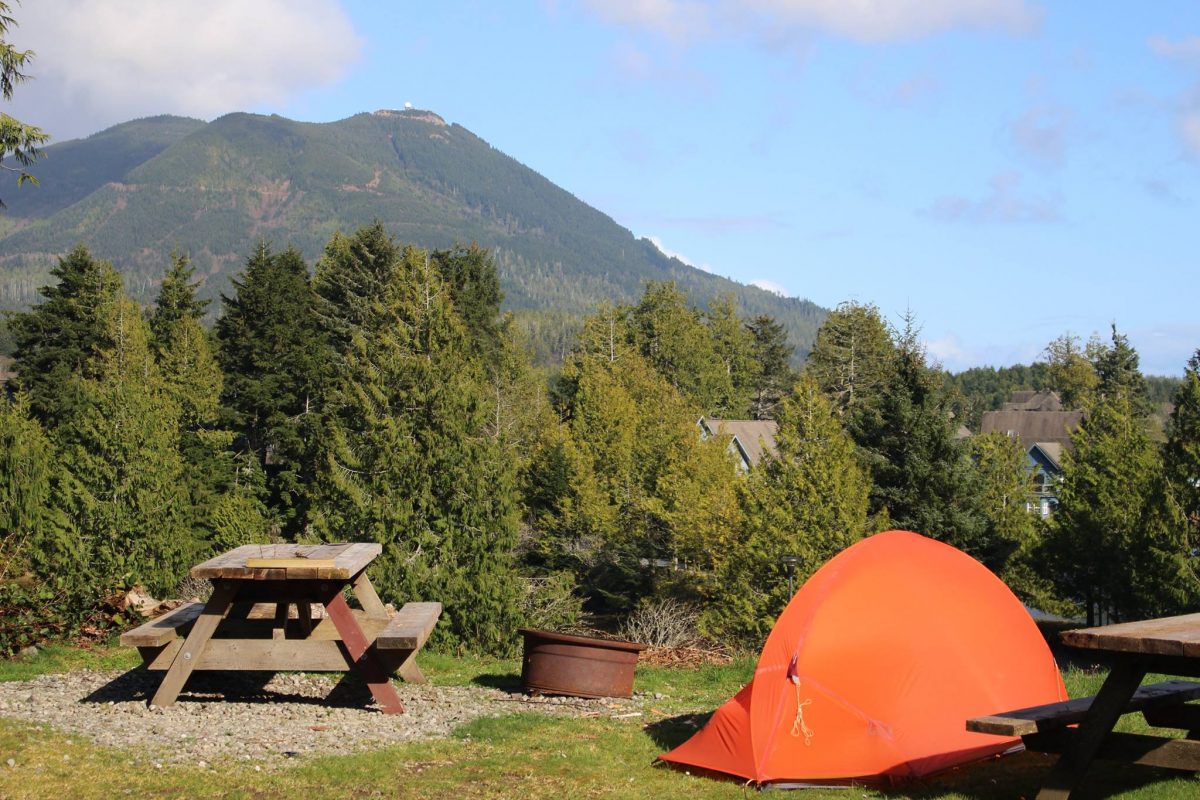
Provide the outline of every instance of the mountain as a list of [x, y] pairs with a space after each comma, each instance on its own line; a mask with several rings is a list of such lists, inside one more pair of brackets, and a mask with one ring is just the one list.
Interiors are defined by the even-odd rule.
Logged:
[[127, 289], [138, 299], [149, 301], [173, 250], [189, 254], [205, 281], [202, 295], [224, 293], [258, 240], [267, 239], [278, 249], [293, 244], [313, 262], [335, 230], [348, 231], [378, 218], [399, 240], [434, 249], [474, 241], [494, 252], [509, 309], [560, 320], [588, 312], [602, 301], [627, 302], [637, 298], [647, 280], [674, 280], [701, 305], [720, 293], [735, 293], [744, 315], [768, 313], [785, 323], [799, 354], [806, 354], [826, 311], [808, 301], [782, 297], [698, 270], [674, 259], [459, 125], [449, 124], [431, 111], [412, 110], [363, 113], [332, 123], [303, 123], [279, 117], [234, 113], [209, 122], [164, 115], [125, 123], [83, 139], [50, 146], [34, 170], [42, 185], [6, 191], [7, 210], [0, 215], [0, 307], [19, 308], [34, 302], [56, 258], [82, 240], [98, 256], [112, 260], [124, 276]]

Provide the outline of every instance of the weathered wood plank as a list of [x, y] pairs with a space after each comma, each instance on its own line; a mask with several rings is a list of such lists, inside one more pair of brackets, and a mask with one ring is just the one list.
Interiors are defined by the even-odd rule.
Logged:
[[349, 666], [360, 673], [375, 699], [386, 713], [403, 713], [404, 708], [379, 659], [375, 649], [371, 647], [341, 592], [335, 594], [326, 602], [326, 610], [336, 627], [346, 650], [346, 660]]
[[391, 619], [386, 627], [381, 631], [376, 640], [376, 646], [380, 649], [418, 650], [423, 646], [434, 628], [442, 610], [442, 604], [438, 602], [422, 602], [418, 603], [406, 603]]
[[[338, 639], [318, 640], [289, 639], [283, 640], [257, 639], [212, 639], [208, 643], [193, 670], [204, 671], [278, 671], [347, 672], [346, 652]], [[167, 670], [182, 644], [179, 640], [165, 647], [146, 667], [149, 671]]]
[[120, 643], [125, 646], [136, 647], [158, 647], [182, 635], [181, 629], [192, 624], [204, 609], [204, 603], [196, 602], [183, 605], [163, 615], [121, 634]]
[[1106, 626], [1068, 631], [1061, 634], [1061, 641], [1070, 647], [1126, 653], [1138, 653], [1171, 656], [1200, 656], [1200, 613], [1180, 616], [1123, 623]]
[[236, 581], [215, 581], [213, 593], [193, 625], [154, 696], [151, 702], [154, 706], [165, 707], [172, 705], [189, 677], [222, 618], [231, 605], [239, 587]]
[[[1070, 700], [974, 718], [966, 722], [967, 731], [1005, 736], [1025, 736], [1040, 732], [1061, 728], [1083, 721], [1095, 697], [1083, 697]], [[1177, 705], [1192, 699], [1200, 698], [1200, 684], [1187, 681], [1169, 681], [1140, 687], [1128, 701], [1125, 712], [1134, 712], [1173, 704]]]
[[[1096, 752], [1097, 759], [1188, 771], [1200, 771], [1200, 741], [1188, 739], [1173, 739], [1154, 735], [1110, 732]], [[1032, 735], [1026, 741], [1027, 749], [1036, 752], [1059, 753], [1077, 745], [1081, 732], [1077, 729], [1065, 729]]]
[[223, 578], [255, 580], [300, 579], [325, 579], [348, 580], [363, 569], [382, 552], [382, 545], [375, 543], [343, 543], [319, 545], [280, 544], [270, 545], [244, 545], [208, 560], [192, 568], [191, 576], [201, 579]]
[[354, 579], [352, 585], [355, 596], [365, 612], [370, 616], [381, 619], [388, 619], [389, 615], [386, 607], [375, 590], [365, 570], [362, 570]]

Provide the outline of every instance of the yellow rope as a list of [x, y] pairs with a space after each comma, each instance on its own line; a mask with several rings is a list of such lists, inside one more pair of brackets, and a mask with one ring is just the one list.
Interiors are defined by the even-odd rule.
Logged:
[[805, 699], [802, 701], [800, 695], [800, 681], [795, 677], [792, 678], [795, 688], [797, 706], [796, 715], [791, 732], [792, 737], [804, 736], [805, 746], [810, 746], [814, 733], [806, 724], [803, 715], [803, 708], [811, 704], [811, 699]]

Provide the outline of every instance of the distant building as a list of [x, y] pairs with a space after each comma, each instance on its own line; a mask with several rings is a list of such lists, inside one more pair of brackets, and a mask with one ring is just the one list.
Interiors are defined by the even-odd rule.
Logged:
[[1027, 456], [1027, 466], [1033, 475], [1036, 493], [1027, 503], [1027, 508], [1045, 517], [1052, 513], [1057, 504], [1057, 488], [1062, 472], [1062, 461], [1064, 454], [1072, 449], [1071, 435], [1083, 419], [1084, 412], [1063, 410], [1061, 400], [1055, 392], [1013, 392], [1009, 401], [998, 411], [984, 412], [981, 423], [981, 433], [1000, 432], [1019, 440]]
[[758, 465], [766, 453], [774, 453], [776, 449], [776, 434], [778, 427], [774, 420], [731, 420], [708, 417], [701, 417], [697, 423], [702, 441], [718, 435], [727, 435], [731, 437], [729, 451], [736, 456], [738, 470], [743, 473]]

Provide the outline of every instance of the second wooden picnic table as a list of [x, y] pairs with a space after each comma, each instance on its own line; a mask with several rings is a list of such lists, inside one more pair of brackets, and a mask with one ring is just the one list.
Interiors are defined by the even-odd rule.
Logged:
[[[414, 658], [437, 622], [441, 603], [410, 603], [391, 615], [371, 584], [366, 569], [381, 552], [381, 545], [370, 542], [316, 545], [244, 545], [191, 568], [192, 577], [211, 580], [214, 589], [207, 603], [190, 603], [122, 635], [122, 644], [138, 647], [147, 668], [167, 673], [150, 703], [162, 708], [173, 704], [194, 670], [316, 671], [353, 671], [360, 675], [385, 713], [400, 713], [404, 709], [389, 675], [395, 673], [412, 682], [425, 682]], [[264, 604], [275, 613], [266, 619], [254, 618]], [[349, 588], [362, 609], [352, 609], [345, 598]]]
[[[1061, 639], [1066, 646], [1085, 651], [1110, 664], [1110, 671], [1096, 696], [1005, 712], [968, 721], [969, 731], [1020, 736], [1029, 750], [1062, 754], [1038, 792], [1038, 799], [1067, 798], [1082, 781], [1091, 763], [1098, 758], [1189, 771], [1200, 771], [1200, 706], [1186, 702], [1200, 697], [1200, 684], [1188, 681], [1169, 681], [1143, 686], [1142, 682], [1148, 673], [1198, 678], [1200, 674], [1200, 613], [1063, 632]], [[1186, 738], [1115, 732], [1114, 727], [1123, 714], [1141, 712], [1150, 726], [1188, 730]]]

